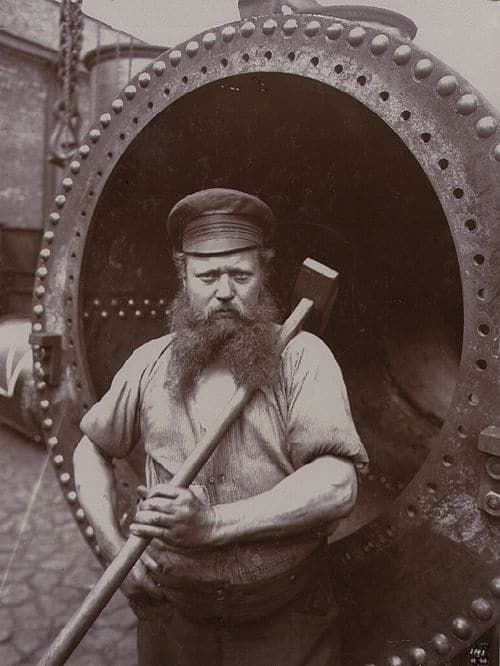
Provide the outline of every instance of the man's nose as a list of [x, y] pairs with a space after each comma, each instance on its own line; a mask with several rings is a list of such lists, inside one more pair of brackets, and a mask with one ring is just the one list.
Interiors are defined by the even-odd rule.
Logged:
[[231, 300], [234, 296], [234, 291], [231, 279], [227, 274], [223, 274], [225, 275], [221, 275], [218, 281], [216, 295], [217, 299], [224, 301]]

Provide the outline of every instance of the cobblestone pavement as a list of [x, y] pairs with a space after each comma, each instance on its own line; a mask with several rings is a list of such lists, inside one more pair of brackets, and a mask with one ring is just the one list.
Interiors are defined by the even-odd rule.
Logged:
[[[47, 466], [29, 518], [19, 540], [19, 536], [31, 494], [40, 474], [46, 455], [42, 447], [26, 440], [0, 425], [0, 478], [2, 503], [0, 507], [0, 580], [5, 580], [0, 597], [0, 666], [35, 665], [52, 640], [80, 604], [100, 574], [101, 568], [77, 529], [57, 484], [51, 465]], [[135, 619], [122, 593], [117, 593], [99, 619], [67, 663], [71, 666], [106, 666], [110, 665], [131, 666], [136, 665], [135, 632]], [[6, 571], [18, 538], [19, 543], [5, 579]]]

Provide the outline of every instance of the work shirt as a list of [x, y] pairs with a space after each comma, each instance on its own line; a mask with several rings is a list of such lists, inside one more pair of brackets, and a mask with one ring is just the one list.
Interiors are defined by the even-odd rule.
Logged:
[[[213, 505], [243, 500], [269, 490], [300, 467], [324, 455], [346, 456], [359, 463], [367, 462], [367, 457], [352, 420], [347, 394], [340, 369], [328, 347], [314, 335], [302, 331], [288, 344], [281, 357], [279, 380], [275, 386], [258, 389], [237, 419], [222, 438], [215, 452], [200, 472], [191, 487], [200, 499]], [[136, 350], [117, 373], [108, 392], [90, 410], [81, 421], [81, 429], [106, 455], [119, 458], [126, 456], [136, 445], [144, 447], [146, 454], [146, 479], [148, 487], [170, 480], [209, 426], [203, 393], [207, 389], [201, 385], [185, 400], [175, 396], [166, 384], [174, 333], [146, 343]], [[151, 543], [152, 553], [164, 572], [195, 580], [246, 583], [277, 575], [289, 569], [307, 557], [319, 544], [322, 536], [309, 534], [282, 541], [268, 541], [177, 551], [156, 540]], [[224, 400], [229, 400], [232, 390], [225, 382]]]

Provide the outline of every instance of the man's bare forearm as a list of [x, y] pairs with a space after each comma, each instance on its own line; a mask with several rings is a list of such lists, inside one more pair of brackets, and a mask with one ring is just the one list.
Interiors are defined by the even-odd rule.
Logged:
[[80, 503], [94, 529], [97, 541], [106, 560], [111, 561], [121, 548], [124, 542], [116, 515], [116, 483], [111, 461], [104, 456], [90, 439], [84, 436], [75, 450], [73, 459], [74, 465], [76, 487]]
[[250, 498], [232, 503], [214, 506], [214, 522], [210, 540], [211, 545], [218, 546], [236, 542], [283, 538], [324, 528], [334, 521], [347, 515], [354, 507], [357, 493], [357, 481], [354, 465], [348, 460], [326, 455], [302, 467], [275, 486], [272, 490]]

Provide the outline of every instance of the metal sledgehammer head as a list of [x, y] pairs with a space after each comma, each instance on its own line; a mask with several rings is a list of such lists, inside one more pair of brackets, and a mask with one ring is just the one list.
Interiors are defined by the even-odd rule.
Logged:
[[302, 265], [294, 288], [292, 304], [293, 308], [303, 297], [313, 301], [313, 308], [307, 320], [307, 329], [320, 336], [324, 333], [329, 321], [331, 313], [338, 291], [338, 281], [339, 273], [333, 269], [311, 258], [307, 258]]

